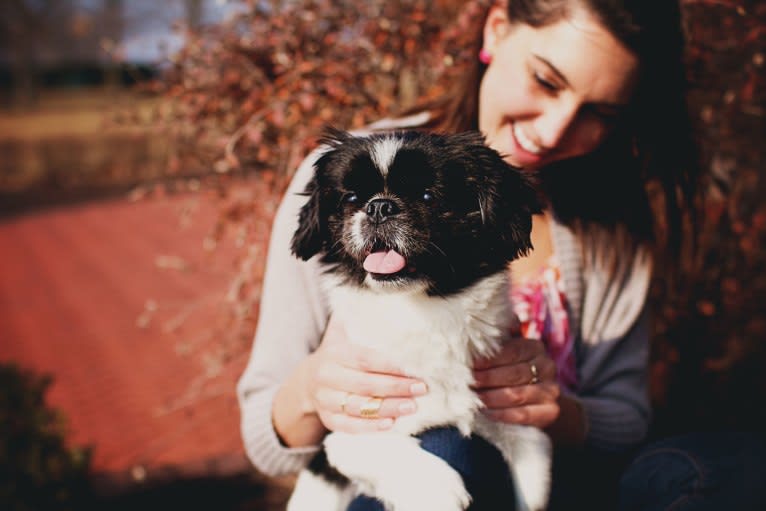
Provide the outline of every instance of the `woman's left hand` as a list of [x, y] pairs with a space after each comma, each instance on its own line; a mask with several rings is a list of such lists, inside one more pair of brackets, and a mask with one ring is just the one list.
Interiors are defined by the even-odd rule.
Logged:
[[558, 400], [560, 393], [560, 388], [556, 380], [556, 365], [546, 352], [541, 341], [519, 337], [515, 337], [505, 343], [501, 351], [493, 358], [476, 360], [474, 366], [475, 390], [486, 407], [483, 411], [487, 416], [495, 420], [507, 423], [528, 425], [544, 428], [550, 425], [558, 418], [560, 411]]

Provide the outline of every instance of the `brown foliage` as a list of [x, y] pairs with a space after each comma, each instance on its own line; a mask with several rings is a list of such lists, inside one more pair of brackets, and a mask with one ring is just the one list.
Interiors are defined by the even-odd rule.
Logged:
[[348, 128], [358, 127], [412, 104], [454, 59], [443, 52], [445, 31], [460, 2], [449, 0], [430, 2], [423, 0], [368, 1], [306, 0], [291, 2], [273, 0], [269, 2], [245, 2], [250, 10], [222, 24], [187, 33], [188, 43], [174, 59], [172, 69], [160, 85], [174, 107], [162, 117], [176, 136], [187, 143], [183, 146], [222, 173], [238, 169], [275, 171], [280, 174], [290, 173], [313, 144], [320, 129], [327, 124]]
[[675, 289], [659, 271], [653, 295], [656, 312], [653, 375], [653, 394], [658, 410], [658, 427], [664, 431], [734, 427], [766, 430], [766, 413], [759, 404], [766, 396], [766, 380], [762, 368], [766, 360], [766, 317], [762, 305], [766, 295], [766, 210], [763, 178], [766, 90], [763, 55], [766, 48], [766, 4], [757, 1], [711, 0], [684, 0], [683, 4], [688, 36], [688, 74], [691, 86], [690, 103], [697, 131], [703, 169], [707, 172], [707, 195], [701, 203], [701, 236], [697, 251], [682, 262], [685, 272], [682, 285]]

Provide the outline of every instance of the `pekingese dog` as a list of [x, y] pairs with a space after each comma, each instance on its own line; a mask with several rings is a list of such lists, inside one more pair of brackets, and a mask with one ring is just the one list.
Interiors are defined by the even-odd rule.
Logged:
[[441, 459], [421, 448], [415, 435], [433, 427], [453, 426], [466, 436], [476, 433], [497, 447], [508, 464], [516, 487], [517, 509], [540, 510], [547, 504], [550, 473], [550, 443], [547, 436], [537, 428], [493, 422], [479, 413], [481, 402], [473, 391], [472, 364], [475, 357], [495, 354], [510, 334], [513, 319], [509, 302], [508, 262], [530, 250], [531, 215], [540, 209], [536, 193], [527, 178], [484, 143], [484, 138], [476, 131], [448, 136], [409, 131], [360, 137], [330, 129], [322, 140], [328, 149], [317, 160], [292, 242], [292, 252], [304, 261], [318, 254], [326, 270], [322, 276], [334, 314], [345, 327], [350, 340], [383, 351], [410, 375], [426, 382], [429, 392], [418, 399], [416, 413], [398, 418], [390, 430], [368, 434], [329, 433], [313, 462], [300, 474], [288, 505], [288, 511], [340, 511], [359, 492], [379, 499], [392, 511], [461, 511], [472, 501], [458, 472]]

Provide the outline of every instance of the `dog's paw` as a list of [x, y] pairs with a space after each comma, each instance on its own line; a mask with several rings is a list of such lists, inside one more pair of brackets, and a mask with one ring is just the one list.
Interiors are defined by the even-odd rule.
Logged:
[[329, 511], [342, 511], [348, 503], [347, 497], [339, 487], [304, 469], [300, 474], [298, 478], [293, 492], [287, 504], [286, 511], [312, 511], [316, 510]]
[[389, 504], [389, 508], [393, 511], [421, 511], [428, 510], [451, 511], [464, 511], [470, 504], [471, 498], [465, 487], [460, 475], [446, 464], [436, 470], [431, 469], [426, 477], [408, 478], [397, 478], [387, 481], [380, 481], [377, 490], [379, 498]]

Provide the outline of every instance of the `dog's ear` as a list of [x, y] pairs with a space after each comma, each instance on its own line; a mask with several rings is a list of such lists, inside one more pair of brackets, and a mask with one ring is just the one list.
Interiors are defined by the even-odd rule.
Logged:
[[319, 145], [325, 145], [333, 148], [352, 139], [354, 137], [349, 132], [341, 130], [330, 125], [325, 125], [318, 141]]
[[529, 175], [501, 160], [502, 166], [499, 188], [494, 195], [490, 208], [494, 208], [494, 213], [501, 238], [505, 241], [506, 255], [512, 259], [525, 255], [533, 248], [531, 241], [532, 215], [541, 213], [543, 208], [537, 188]]
[[314, 175], [302, 194], [308, 196], [308, 200], [301, 209], [299, 215], [299, 224], [292, 238], [291, 245], [292, 253], [297, 257], [304, 260], [308, 260], [319, 252], [322, 248], [323, 244], [322, 239], [323, 235], [321, 221], [321, 199], [316, 171]]
[[349, 140], [353, 139], [353, 135], [345, 131], [337, 129], [331, 126], [325, 126], [318, 142], [327, 148], [316, 161], [314, 165], [314, 175], [301, 195], [308, 196], [308, 200], [300, 210], [298, 227], [292, 238], [291, 249], [294, 255], [304, 260], [308, 260], [323, 249], [328, 236], [326, 222], [325, 190], [322, 184], [326, 180], [329, 167], [332, 163], [338, 147]]
[[[304, 260], [309, 259], [324, 249], [327, 236], [326, 213], [327, 209], [325, 205], [326, 200], [323, 183], [327, 177], [327, 171], [336, 149], [332, 147], [324, 152], [317, 160], [314, 165], [314, 174], [301, 195], [307, 196], [308, 200], [300, 210], [298, 227], [292, 238], [291, 248], [294, 255]], [[332, 145], [338, 145], [339, 141]]]
[[483, 135], [477, 132], [469, 132], [453, 136], [458, 145], [470, 152], [473, 160], [471, 165], [478, 167], [471, 172], [475, 179], [476, 191], [483, 228], [497, 234], [504, 242], [507, 258], [512, 259], [524, 255], [532, 248], [530, 237], [531, 233], [532, 215], [542, 211], [542, 204], [535, 185], [531, 177], [507, 163], [499, 153], [486, 145]]

